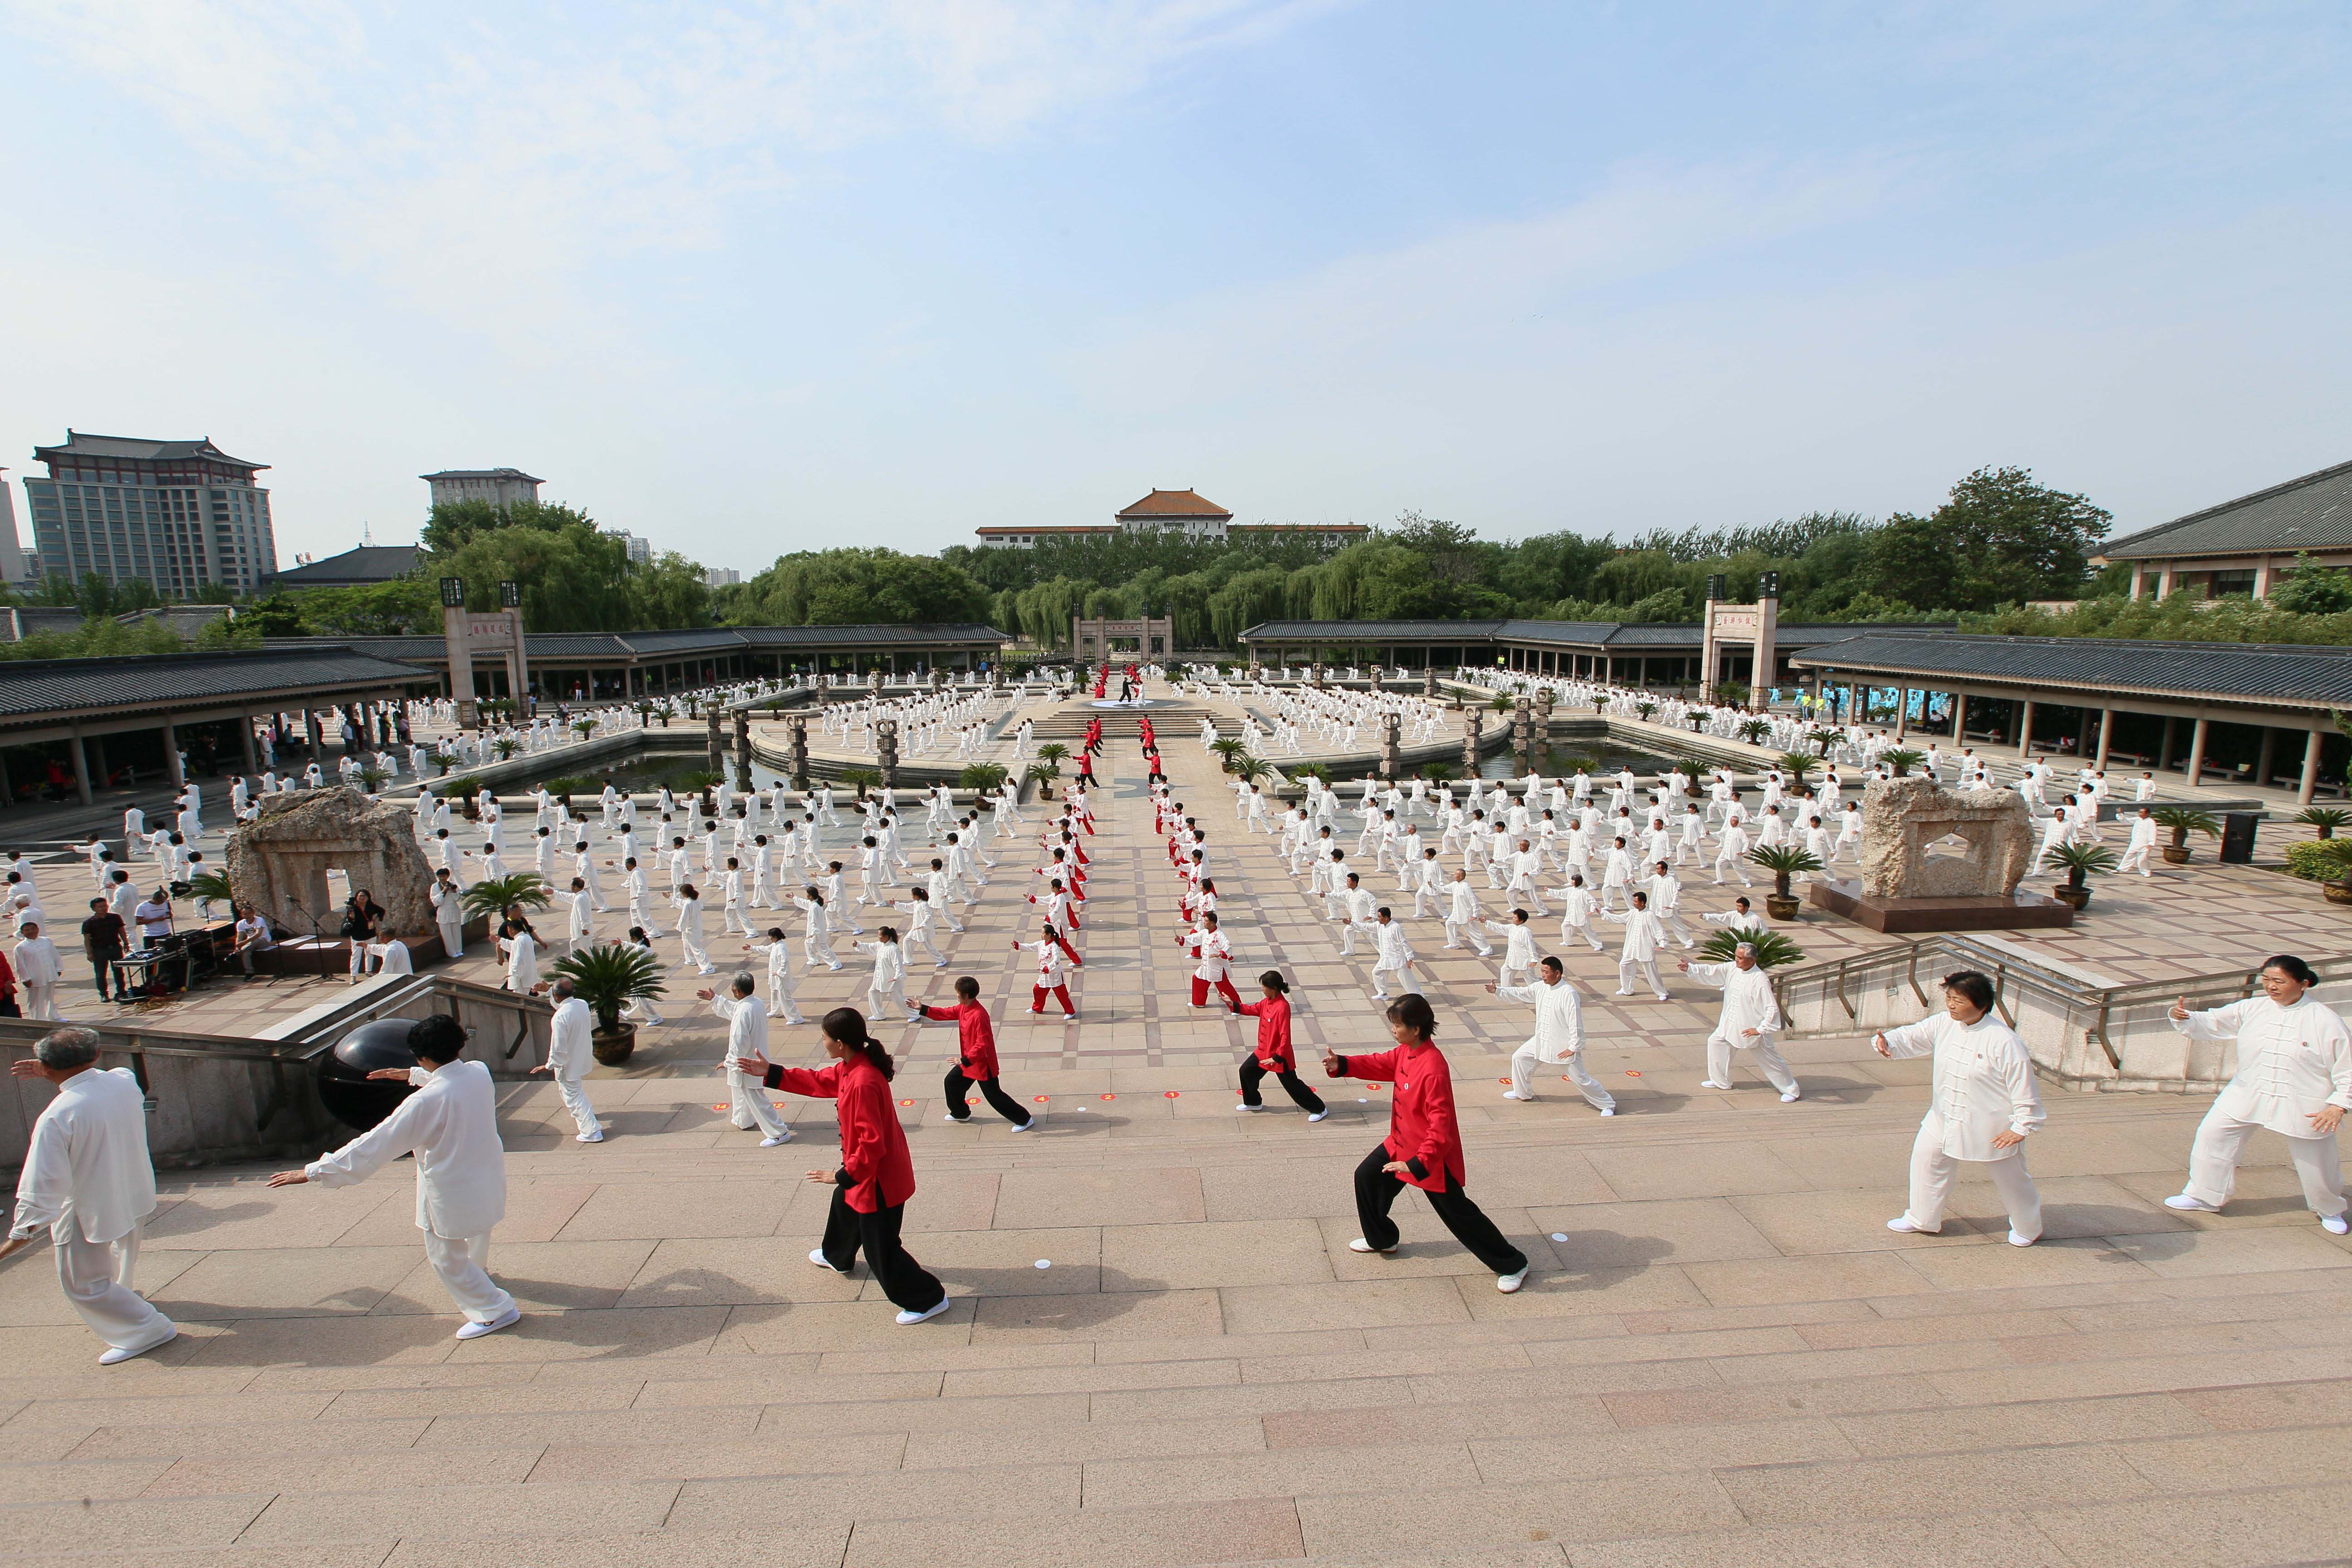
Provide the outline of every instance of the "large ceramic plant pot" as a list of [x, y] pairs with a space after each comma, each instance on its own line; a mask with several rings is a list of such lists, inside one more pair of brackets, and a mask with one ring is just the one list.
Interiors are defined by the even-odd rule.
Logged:
[[633, 1054], [635, 1036], [635, 1026], [625, 1023], [611, 1030], [598, 1027], [592, 1030], [592, 1054], [600, 1065], [617, 1068], [625, 1065]]

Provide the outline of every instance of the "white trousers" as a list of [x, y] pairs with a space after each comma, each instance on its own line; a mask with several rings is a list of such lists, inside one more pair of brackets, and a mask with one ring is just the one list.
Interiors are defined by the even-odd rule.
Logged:
[[1668, 993], [1660, 974], [1655, 957], [1634, 959], [1621, 956], [1619, 963], [1620, 994], [1629, 994], [1633, 989], [1633, 983], [1637, 973], [1646, 980], [1654, 994], [1662, 1000], [1668, 998]]
[[25, 1000], [22, 1015], [25, 1018], [63, 1022], [64, 1016], [56, 1000], [56, 982], [27, 982], [24, 983]]
[[[1913, 1149], [1906, 1215], [1920, 1230], [1939, 1231], [1958, 1165], [1964, 1163], [1943, 1153], [1944, 1125], [1939, 1112], [1932, 1111], [1924, 1120]], [[1967, 1162], [1980, 1164], [1996, 1187], [2009, 1215], [2011, 1231], [2029, 1240], [2039, 1239], [2042, 1229], [2041, 1200], [2027, 1170], [2021, 1145], [2001, 1157], [1988, 1162]]]
[[1395, 978], [1395, 992], [1402, 994], [1420, 994], [1420, 987], [1413, 980], [1409, 964], [1396, 969], [1388, 969], [1375, 965], [1370, 975], [1374, 998], [1385, 997], [1390, 993], [1382, 984], [1382, 975], [1390, 975]]
[[[2234, 1173], [2248, 1142], [2262, 1124], [2224, 1115], [2217, 1106], [2210, 1110], [2199, 1127], [2192, 1150], [2185, 1194], [2217, 1207], [2228, 1201], [2233, 1189]], [[2322, 1216], [2343, 1215], [2346, 1212], [2336, 1135], [2331, 1133], [2320, 1136], [2284, 1138], [2308, 1206]]]
[[909, 951], [918, 944], [929, 953], [937, 966], [945, 966], [947, 961], [937, 946], [931, 932], [927, 930], [914, 930], [908, 933], [905, 940]]
[[795, 1005], [795, 983], [789, 974], [781, 975], [772, 973], [770, 976], [770, 996], [766, 1015], [771, 1017], [783, 1017], [789, 1024], [801, 1025], [806, 1021]]
[[1561, 929], [1561, 941], [1563, 944], [1571, 940], [1571, 933], [1581, 937], [1595, 952], [1604, 951], [1604, 944], [1589, 921], [1575, 923], [1563, 918]]
[[2116, 874], [2128, 870], [2137, 869], [2143, 877], [2149, 877], [2153, 874], [2148, 870], [2147, 863], [2151, 847], [2146, 845], [2127, 849], [2118, 863], [2116, 868]]
[[445, 949], [445, 955], [453, 960], [463, 955], [462, 924], [457, 922], [437, 922], [437, 929]]
[[1730, 1085], [1732, 1054], [1735, 1049], [1753, 1050], [1757, 1067], [1769, 1082], [1783, 1094], [1795, 1089], [1797, 1084], [1769, 1033], [1760, 1034], [1752, 1039], [1734, 1039], [1719, 1030], [1706, 1041], [1710, 1082]]
[[585, 1093], [583, 1079], [559, 1077], [556, 1081], [564, 1106], [572, 1116], [581, 1134], [594, 1133], [602, 1130], [602, 1125], [596, 1117]]
[[487, 1234], [465, 1239], [444, 1238], [427, 1231], [423, 1234], [428, 1260], [455, 1303], [469, 1321], [488, 1323], [515, 1308], [514, 1299], [491, 1279], [486, 1268], [490, 1239]]
[[132, 1283], [142, 1239], [141, 1226], [111, 1243], [89, 1242], [76, 1224], [52, 1229], [53, 1249], [63, 1293], [96, 1335], [111, 1349], [147, 1349], [171, 1337], [176, 1327], [135, 1292]]
[[750, 1130], [756, 1127], [768, 1136], [776, 1136], [787, 1131], [786, 1124], [773, 1103], [767, 1098], [761, 1079], [730, 1068], [726, 1075], [731, 1099], [730, 1118], [733, 1126], [740, 1130]]
[[[1585, 1068], [1580, 1051], [1559, 1065], [1568, 1078], [1590, 1103], [1599, 1109], [1612, 1109], [1615, 1103], [1612, 1097]], [[1515, 1051], [1510, 1060], [1514, 1089], [1524, 1099], [1532, 1100], [1535, 1096], [1533, 1086], [1534, 1070], [1540, 1061], [1537, 1042], [1531, 1037]]]
[[1694, 934], [1676, 910], [1669, 910], [1658, 911], [1661, 925], [1672, 938], [1680, 942], [1686, 950], [1696, 945]]
[[1481, 934], [1465, 923], [1449, 919], [1443, 923], [1446, 937], [1445, 946], [1453, 949], [1465, 944], [1462, 939], [1467, 937], [1467, 944], [1482, 956], [1489, 955], [1493, 950]]
[[1719, 855], [1713, 864], [1715, 875], [1714, 881], [1717, 886], [1723, 882], [1725, 870], [1728, 867], [1743, 887], [1752, 888], [1754, 884], [1745, 873], [1739, 858], [1726, 855]]

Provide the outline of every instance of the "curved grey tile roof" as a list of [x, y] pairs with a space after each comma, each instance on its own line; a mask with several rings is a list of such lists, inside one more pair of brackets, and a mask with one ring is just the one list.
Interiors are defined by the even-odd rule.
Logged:
[[2298, 707], [2352, 706], [2352, 648], [2312, 646], [2136, 641], [2125, 639], [1869, 634], [1796, 657], [1792, 664], [1838, 672], [1906, 675], [2070, 689], [2074, 691], [2198, 700], [2242, 700]]
[[2301, 550], [2332, 549], [2352, 546], [2352, 461], [2312, 473], [2108, 542], [2097, 553], [2110, 561], [2259, 552], [2290, 553]]
[[0, 662], [0, 721], [156, 707], [206, 707], [248, 696], [259, 702], [275, 695], [338, 687], [389, 688], [436, 679], [431, 671], [338, 645], [315, 648]]

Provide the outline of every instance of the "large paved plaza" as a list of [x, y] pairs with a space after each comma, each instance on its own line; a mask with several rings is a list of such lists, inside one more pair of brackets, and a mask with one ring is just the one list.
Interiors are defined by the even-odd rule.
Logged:
[[[1471, 1193], [1535, 1263], [1524, 1290], [1507, 1297], [1410, 1194], [1394, 1258], [1358, 1257], [1349, 1172], [1386, 1127], [1384, 1094], [1332, 1084], [1333, 1115], [1313, 1125], [1273, 1089], [1265, 1114], [1236, 1115], [1234, 1068], [1251, 1035], [1188, 1006], [1175, 893], [1126, 721], [1111, 721], [1074, 1026], [1028, 1018], [1028, 967], [1007, 946], [1034, 933], [1032, 842], [995, 844], [1000, 868], [928, 989], [971, 973], [998, 1013], [1008, 1089], [1047, 1111], [1038, 1131], [940, 1122], [951, 1028], [887, 1027], [920, 1189], [908, 1207], [908, 1246], [955, 1298], [944, 1318], [900, 1329], [873, 1284], [809, 1266], [826, 1197], [803, 1173], [834, 1163], [830, 1106], [788, 1100], [798, 1142], [765, 1151], [719, 1110], [721, 1031], [678, 972], [635, 1063], [588, 1081], [612, 1137], [583, 1147], [544, 1079], [503, 1091], [511, 1196], [491, 1267], [528, 1311], [516, 1328], [467, 1344], [418, 1246], [410, 1179], [397, 1167], [354, 1189], [264, 1189], [262, 1168], [166, 1174], [139, 1283], [184, 1331], [164, 1352], [104, 1372], [42, 1257], [0, 1264], [5, 1556], [175, 1564], [1018, 1565], [1333, 1564], [2260, 1564], [2340, 1560], [2349, 1552], [2351, 1247], [2313, 1223], [2274, 1139], [2259, 1140], [2226, 1215], [2169, 1213], [2202, 1100], [2044, 1090], [2051, 1121], [2030, 1142], [2049, 1237], [2015, 1249], [1989, 1184], [1964, 1184], [1941, 1237], [1892, 1235], [1927, 1063], [1880, 1061], [1854, 1038], [1793, 1043], [1804, 1099], [1785, 1106], [1743, 1062], [1729, 1094], [1698, 1088], [1713, 994], [1679, 982], [1669, 1003], [1614, 996], [1614, 955], [1565, 954], [1586, 998], [1591, 1064], [1621, 1107], [1602, 1121], [1553, 1075], [1531, 1106], [1499, 1099], [1505, 1058], [1529, 1031], [1528, 1010], [1485, 995], [1492, 967], [1412, 923], [1463, 1114]], [[2105, 884], [2083, 926], [2030, 940], [2078, 966], [2130, 978], [2208, 973], [2279, 948], [2341, 952], [2342, 914], [2275, 873], [2210, 863]], [[1176, 791], [1205, 819], [1240, 977], [1279, 965], [1296, 983], [1301, 1055], [1385, 1046], [1362, 946], [1352, 960], [1261, 837], [1236, 843], [1231, 796], [1193, 738], [1162, 736]], [[221, 1030], [328, 998], [325, 981], [253, 988], [189, 1006], [190, 1026]], [[803, 979], [803, 1011], [865, 1000], [856, 966]], [[1881, 940], [1808, 916], [1798, 938], [1817, 957]], [[775, 1026], [774, 1055], [816, 1061], [816, 1030]], [[75, 868], [42, 868], [53, 911], [80, 885]], [[1685, 896], [1694, 911], [1729, 904], [1702, 875]]]

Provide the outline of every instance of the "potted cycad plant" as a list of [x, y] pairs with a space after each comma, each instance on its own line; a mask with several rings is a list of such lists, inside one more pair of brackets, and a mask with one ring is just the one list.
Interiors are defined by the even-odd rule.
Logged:
[[2168, 864], [2186, 864], [2190, 860], [2192, 852], [2187, 843], [2189, 832], [2200, 832], [2210, 837], [2218, 837], [2221, 825], [2213, 814], [2189, 806], [2167, 805], [2157, 808], [2151, 815], [2156, 823], [2171, 833], [2171, 842], [2162, 847], [2162, 858]]
[[664, 993], [663, 963], [652, 951], [625, 943], [594, 945], [566, 955], [551, 963], [551, 973], [572, 980], [575, 994], [588, 1005], [596, 1021], [592, 1033], [592, 1051], [599, 1064], [611, 1067], [625, 1065], [634, 1051], [635, 1026], [622, 1022], [620, 1012], [631, 1000], [654, 998]]
[[1768, 913], [1774, 921], [1792, 921], [1798, 916], [1800, 902], [1793, 893], [1790, 880], [1794, 875], [1823, 870], [1823, 863], [1814, 853], [1797, 845], [1784, 844], [1753, 848], [1748, 855], [1748, 860], [1774, 875], [1774, 889], [1764, 898]]
[[2050, 852], [2050, 858], [2067, 871], [2068, 878], [2065, 883], [2053, 889], [2053, 896], [2078, 911], [2086, 907], [2092, 895], [2084, 879], [2091, 874], [2105, 874], [2113, 871], [2118, 863], [2114, 852], [2101, 844], [2067, 843], [2056, 846]]
[[1742, 721], [1738, 726], [1738, 733], [1742, 741], [1750, 745], [1759, 745], [1769, 734], [1771, 727], [1769, 721], [1759, 718], [1752, 718]]
[[1921, 765], [1926, 761], [1924, 752], [1909, 749], [1892, 749], [1879, 753], [1879, 760], [1889, 767], [1892, 776], [1899, 778], [1906, 776], [1911, 769]]
[[2342, 808], [2313, 805], [2305, 808], [2291, 820], [2296, 824], [2313, 827], [2318, 839], [2325, 840], [2331, 839], [2337, 829], [2352, 825], [2352, 812]]
[[1767, 970], [1802, 960], [1803, 951], [1787, 936], [1771, 931], [1755, 931], [1727, 929], [1713, 931], [1693, 955], [1705, 963], [1729, 963], [1740, 944], [1752, 944], [1758, 968]]

